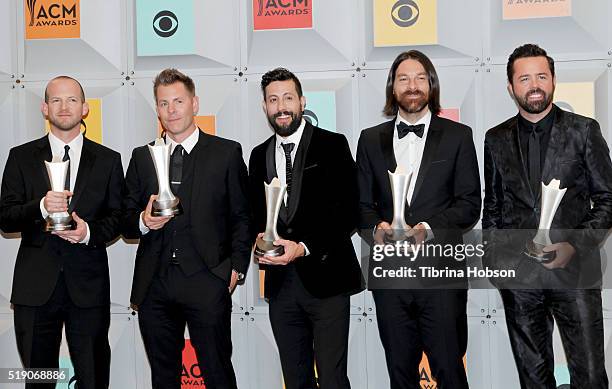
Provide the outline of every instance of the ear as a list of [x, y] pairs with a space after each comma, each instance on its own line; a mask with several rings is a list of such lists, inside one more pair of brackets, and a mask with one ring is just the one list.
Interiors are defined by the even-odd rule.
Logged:
[[48, 116], [49, 108], [48, 110], [48, 105], [47, 103], [43, 101], [41, 104], [41, 111], [44, 117], [47, 118]]
[[301, 111], [303, 112], [305, 110], [306, 104], [306, 97], [304, 96], [303, 95], [300, 99]]
[[514, 94], [513, 90], [512, 85], [509, 81], [507, 84], [507, 88], [509, 95], [513, 98], [514, 98]]
[[266, 115], [267, 117], [267, 108], [265, 100], [263, 100], [262, 103], [262, 107], [263, 111]]
[[192, 108], [194, 113], [194, 117], [199, 111], [199, 98], [198, 96], [194, 96], [192, 100]]
[[82, 111], [82, 117], [86, 117], [89, 112], [89, 106], [88, 102], [84, 102], [83, 104]]

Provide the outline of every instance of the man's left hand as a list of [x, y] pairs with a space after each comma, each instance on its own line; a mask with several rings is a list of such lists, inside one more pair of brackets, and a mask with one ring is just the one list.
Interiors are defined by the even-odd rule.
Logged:
[[305, 255], [305, 251], [303, 245], [297, 242], [281, 239], [279, 239], [274, 242], [274, 245], [280, 245], [284, 247], [284, 254], [280, 256], [275, 257], [271, 257], [265, 256], [259, 258], [258, 261], [260, 264], [273, 265], [286, 265], [293, 261], [297, 258]]
[[77, 215], [76, 212], [72, 212], [72, 217], [76, 224], [76, 228], [74, 230], [56, 231], [52, 232], [52, 234], [56, 235], [65, 240], [71, 243], [79, 243], [84, 240], [87, 234], [87, 227], [86, 222]]
[[551, 262], [545, 263], [541, 265], [550, 270], [554, 269], [563, 268], [568, 264], [575, 254], [576, 252], [575, 248], [571, 244], [567, 242], [562, 242], [553, 244], [544, 247], [543, 251], [547, 253], [551, 252], [555, 252], [555, 257]]
[[230, 281], [228, 289], [230, 294], [235, 290], [238, 280], [238, 272], [232, 269]]

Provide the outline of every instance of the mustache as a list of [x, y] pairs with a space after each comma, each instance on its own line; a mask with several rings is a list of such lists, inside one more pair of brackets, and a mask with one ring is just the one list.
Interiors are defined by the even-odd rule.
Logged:
[[423, 91], [419, 90], [409, 90], [402, 93], [402, 96], [425, 96], [425, 94]]
[[281, 116], [289, 116], [294, 117], [294, 113], [290, 111], [280, 111], [273, 115], [274, 120], [275, 119]]

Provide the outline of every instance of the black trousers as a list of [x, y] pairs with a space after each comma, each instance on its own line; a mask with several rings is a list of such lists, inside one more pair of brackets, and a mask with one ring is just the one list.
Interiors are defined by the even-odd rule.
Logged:
[[467, 297], [467, 290], [374, 290], [373, 295], [375, 302], [379, 332], [384, 349], [392, 389], [421, 389], [419, 367], [423, 352], [427, 354], [433, 378], [437, 381], [437, 389], [459, 389], [468, 388], [467, 378], [463, 362], [467, 347], [467, 317], [466, 313]]
[[553, 389], [557, 387], [554, 376], [554, 357], [552, 344], [553, 318], [557, 323], [567, 359], [570, 374], [571, 388], [608, 388], [608, 379], [606, 373], [604, 359], [604, 340], [601, 290], [515, 290], [505, 289], [500, 291], [504, 303], [506, 319], [511, 344], [520, 379], [522, 389]]
[[231, 300], [227, 284], [222, 280], [205, 269], [190, 276], [185, 276], [179, 265], [170, 265], [154, 278], [147, 296], [139, 308], [139, 324], [148, 358], [151, 366], [153, 389], [181, 389], [182, 351], [184, 347], [184, 331], [187, 323], [191, 340], [205, 384], [208, 389], [237, 389], [235, 374], [231, 361], [232, 346], [231, 339]]
[[[54, 291], [48, 302], [38, 307], [18, 305], [14, 305], [14, 322], [18, 349], [24, 368], [59, 368], [59, 353], [62, 336], [62, 329], [64, 325], [71, 359], [75, 372], [77, 383], [79, 389], [97, 389], [108, 388], [109, 384], [110, 360], [110, 346], [108, 340], [108, 332], [110, 324], [110, 305], [90, 308], [80, 308], [73, 303], [68, 293], [63, 274], [61, 273]], [[27, 389], [55, 388], [56, 384], [26, 384]]]
[[[322, 299], [316, 298], [306, 291], [293, 266], [289, 265], [288, 272], [278, 293], [269, 300], [269, 312], [272, 329], [279, 351], [286, 389], [351, 389], [347, 374], [347, 364], [350, 302], [348, 296], [340, 295]], [[314, 366], [316, 362], [318, 377], [318, 386], [315, 377]]]

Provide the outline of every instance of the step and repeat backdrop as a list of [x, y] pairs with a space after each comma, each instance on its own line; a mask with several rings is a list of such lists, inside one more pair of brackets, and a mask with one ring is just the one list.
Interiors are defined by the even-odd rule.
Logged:
[[[0, 145], [0, 163], [4, 166], [10, 147], [44, 135], [46, 124], [39, 107], [47, 80], [64, 73], [82, 81], [91, 110], [87, 119], [87, 137], [121, 152], [126, 168], [133, 148], [155, 139], [159, 130], [152, 90], [152, 79], [164, 67], [176, 67], [193, 77], [201, 103], [197, 121], [204, 131], [241, 142], [246, 162], [253, 147], [272, 135], [261, 107], [260, 75], [281, 65], [295, 72], [302, 81], [307, 101], [305, 116], [317, 125], [346, 135], [354, 153], [361, 129], [386, 121], [382, 114], [387, 69], [397, 54], [413, 47], [426, 53], [436, 65], [441, 83], [442, 115], [472, 126], [481, 168], [485, 131], [518, 111], [506, 90], [505, 63], [513, 48], [527, 42], [539, 43], [557, 62], [556, 103], [564, 109], [597, 118], [607, 140], [611, 142], [610, 96], [612, 92], [612, 5], [606, 0], [103, 0], [4, 0], [0, 6], [0, 112], [3, 141]], [[233, 359], [240, 389], [282, 389], [283, 385], [280, 363], [271, 330], [257, 265], [252, 265], [245, 285], [238, 287], [233, 296], [232, 328], [234, 345]], [[138, 316], [128, 308], [136, 244], [120, 239], [109, 247], [111, 278], [112, 322], [109, 336], [112, 349], [111, 388], [150, 388], [150, 370], [138, 328]], [[519, 388], [505, 325], [503, 306], [496, 290], [476, 289], [469, 291], [469, 344], [465, 362], [471, 388]], [[385, 360], [377, 329], [375, 307], [369, 291], [352, 297], [349, 361], [349, 374], [353, 389], [379, 389], [389, 387]], [[20, 367], [9, 300], [19, 236], [4, 234], [0, 242], [3, 258], [0, 269], [0, 367]], [[187, 331], [184, 355], [183, 388], [204, 387]], [[612, 373], [612, 302], [606, 290], [604, 302], [605, 340], [608, 371]], [[559, 387], [569, 387], [569, 375], [559, 337], [555, 332], [555, 373]], [[422, 388], [437, 388], [424, 357], [421, 373]], [[67, 349], [63, 344], [59, 365], [73, 369]], [[360, 250], [359, 239], [354, 237], [355, 247]]]

